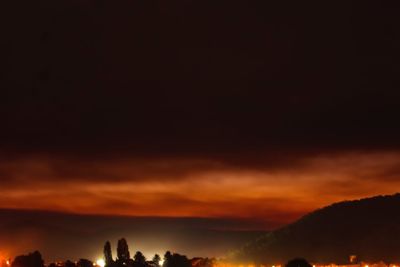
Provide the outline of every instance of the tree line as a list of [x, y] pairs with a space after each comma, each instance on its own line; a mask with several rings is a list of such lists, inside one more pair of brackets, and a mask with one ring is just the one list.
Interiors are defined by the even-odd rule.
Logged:
[[129, 248], [125, 238], [123, 238], [118, 241], [117, 248], [117, 257], [114, 261], [112, 254], [111, 245], [109, 241], [106, 242], [104, 246], [104, 253], [105, 267], [192, 267], [194, 262], [197, 267], [212, 267], [214, 259], [202, 258], [197, 258], [189, 259], [184, 255], [167, 251], [162, 260], [159, 254], [155, 254], [151, 260], [146, 260], [145, 256], [139, 251], [136, 252], [132, 259], [130, 256]]
[[[216, 262], [215, 259], [203, 258], [195, 258], [189, 259], [184, 255], [167, 251], [162, 260], [159, 254], [155, 254], [151, 260], [147, 260], [143, 253], [138, 250], [131, 259], [129, 248], [126, 239], [124, 237], [118, 241], [117, 248], [117, 257], [113, 259], [111, 245], [109, 241], [106, 242], [104, 246], [104, 257], [105, 267], [214, 267]], [[45, 267], [44, 261], [40, 252], [36, 251], [27, 255], [22, 255], [15, 257], [11, 264], [11, 267]], [[79, 261], [74, 262], [67, 260], [61, 264], [51, 263], [47, 267], [92, 267], [95, 265], [92, 261], [85, 259], [80, 259]], [[288, 262], [284, 267], [313, 267], [305, 259], [297, 258]]]

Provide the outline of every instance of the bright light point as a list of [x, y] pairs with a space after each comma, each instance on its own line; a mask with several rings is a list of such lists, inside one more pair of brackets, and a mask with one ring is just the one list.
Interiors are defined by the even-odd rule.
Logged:
[[164, 260], [162, 258], [159, 262], [159, 265], [162, 266], [164, 262]]
[[105, 265], [105, 261], [103, 259], [99, 259], [96, 261], [96, 265], [102, 267], [106, 266]]
[[10, 265], [10, 261], [8, 259], [6, 262], [7, 265]]

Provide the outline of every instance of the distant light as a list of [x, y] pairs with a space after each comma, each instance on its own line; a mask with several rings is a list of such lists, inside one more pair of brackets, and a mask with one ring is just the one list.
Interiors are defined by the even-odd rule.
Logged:
[[105, 266], [105, 262], [104, 259], [99, 259], [96, 261], [96, 265], [100, 267], [104, 267]]
[[272, 265], [272, 267], [275, 267], [275, 265]]
[[162, 259], [157, 263], [161, 266], [162, 266], [164, 262], [164, 259]]
[[10, 265], [10, 261], [8, 259], [6, 262], [7, 265]]

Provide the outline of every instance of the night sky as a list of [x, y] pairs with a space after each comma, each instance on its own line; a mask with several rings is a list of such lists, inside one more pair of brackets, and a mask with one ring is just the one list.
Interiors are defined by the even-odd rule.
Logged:
[[172, 217], [176, 219], [190, 217], [248, 221], [235, 228], [270, 230], [291, 222], [312, 210], [337, 201], [398, 192], [400, 188], [400, 74], [400, 58], [399, 9], [394, 2], [360, 1], [278, 1], [212, 0], [71, 0], [1, 1], [0, 7], [0, 208], [41, 210], [86, 214]]

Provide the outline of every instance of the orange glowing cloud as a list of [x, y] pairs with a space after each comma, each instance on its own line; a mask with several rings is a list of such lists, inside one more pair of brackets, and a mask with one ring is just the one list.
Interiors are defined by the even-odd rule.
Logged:
[[80, 162], [65, 162], [47, 158], [12, 161], [1, 164], [1, 176], [9, 178], [2, 181], [0, 201], [2, 208], [44, 209], [77, 213], [143, 216], [191, 217], [212, 217], [243, 218], [265, 221], [266, 227], [275, 227], [291, 221], [310, 211], [328, 204], [346, 199], [360, 198], [372, 195], [395, 193], [400, 184], [400, 179], [394, 179], [400, 172], [396, 173], [396, 167], [400, 162], [400, 153], [351, 153], [336, 155], [322, 155], [304, 159], [301, 165], [287, 166], [272, 169], [264, 168], [237, 168], [206, 160], [191, 161], [185, 160], [143, 162], [133, 160], [115, 161], [106, 163], [98, 162], [87, 164]]

